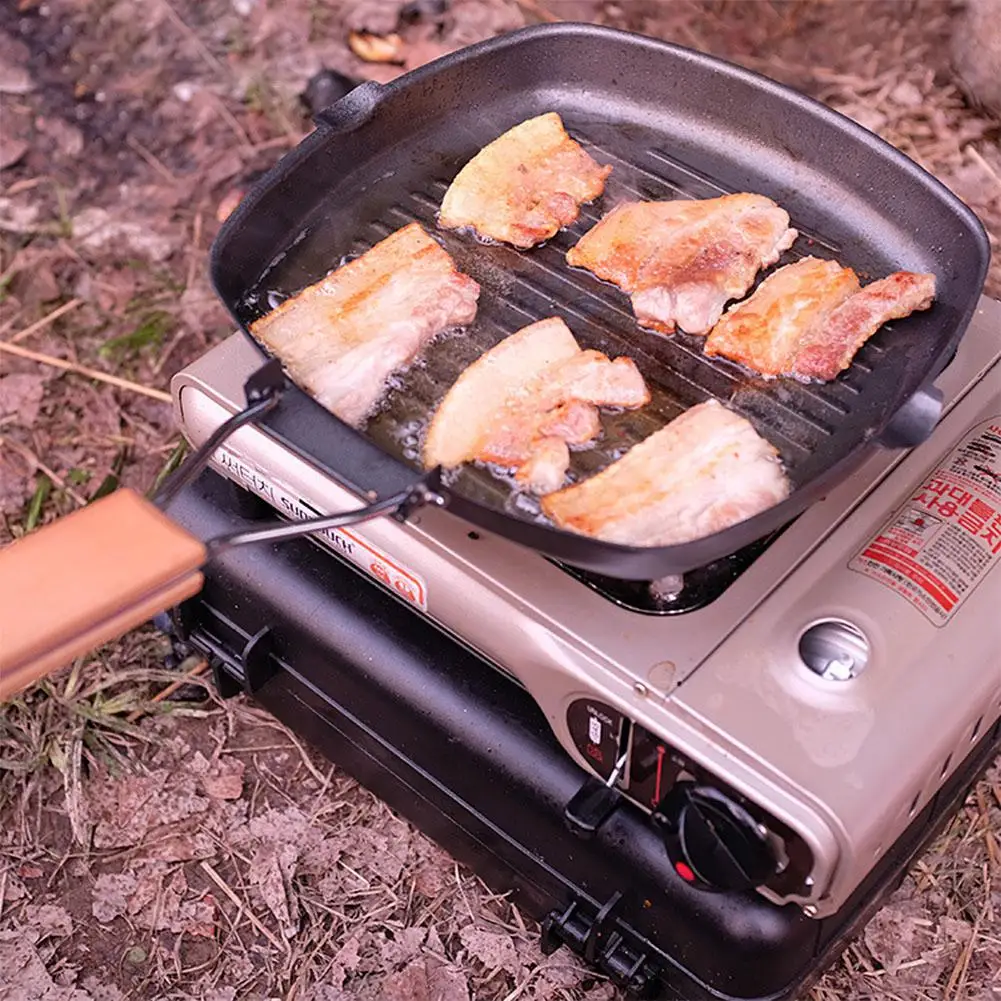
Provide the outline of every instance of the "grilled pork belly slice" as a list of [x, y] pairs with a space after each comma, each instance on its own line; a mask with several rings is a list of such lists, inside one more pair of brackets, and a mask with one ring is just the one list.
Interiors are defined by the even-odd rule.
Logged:
[[799, 345], [791, 370], [792, 374], [805, 378], [829, 381], [850, 366], [856, 353], [870, 337], [874, 335], [884, 323], [930, 308], [936, 295], [936, 280], [933, 274], [896, 272], [863, 288], [835, 309], [823, 324], [815, 324]]
[[637, 408], [649, 402], [650, 394], [633, 360], [623, 357], [612, 361], [598, 351], [580, 349], [567, 325], [560, 318], [549, 318], [530, 325], [509, 336], [464, 370], [438, 407], [429, 428], [423, 451], [424, 466], [453, 468], [467, 462], [480, 461], [515, 470], [516, 479], [527, 488], [538, 493], [555, 491], [563, 482], [570, 460], [569, 445], [586, 444], [600, 433], [598, 406]]
[[473, 279], [458, 272], [449, 254], [416, 223], [412, 223], [392, 234], [359, 257], [298, 294], [250, 325], [251, 332], [279, 358], [294, 381], [346, 423], [360, 427], [384, 394], [389, 377], [414, 361], [431, 339], [447, 329], [468, 324], [475, 318], [480, 287]]
[[577, 219], [581, 204], [592, 201], [602, 193], [612, 167], [600, 165], [568, 135], [558, 113], [547, 113], [520, 123], [486, 146], [463, 167], [446, 192], [440, 209], [439, 224], [448, 229], [471, 228], [481, 237], [526, 249], [546, 240]]
[[750, 298], [727, 311], [706, 340], [705, 354], [726, 357], [767, 376], [791, 375], [806, 379], [831, 380], [850, 365], [858, 349], [886, 322], [929, 307], [935, 296], [935, 276], [900, 271], [862, 288], [854, 271], [831, 261], [808, 257], [778, 270], [766, 279]]
[[567, 263], [584, 268], [630, 293], [635, 316], [641, 325], [669, 335], [677, 328], [691, 334], [705, 334], [717, 322], [727, 301], [744, 296], [760, 270], [771, 265], [797, 239], [797, 231], [789, 227], [789, 215], [771, 200], [761, 195], [741, 193], [700, 201], [632, 202], [619, 205], [586, 234], [567, 254]]
[[541, 498], [542, 511], [560, 528], [615, 543], [633, 546], [665, 546], [681, 544], [718, 533], [785, 500], [792, 488], [782, 469], [776, 449], [756, 432], [750, 422], [711, 399], [690, 409], [628, 451], [622, 458], [587, 480]]

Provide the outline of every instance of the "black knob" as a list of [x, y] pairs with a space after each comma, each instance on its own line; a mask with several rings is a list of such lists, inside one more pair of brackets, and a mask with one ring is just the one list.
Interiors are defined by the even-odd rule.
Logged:
[[654, 811], [653, 819], [661, 831], [671, 860], [678, 874], [689, 883], [706, 890], [734, 891], [751, 889], [764, 883], [777, 869], [777, 860], [765, 830], [745, 809], [717, 789], [686, 780], [675, 785]]

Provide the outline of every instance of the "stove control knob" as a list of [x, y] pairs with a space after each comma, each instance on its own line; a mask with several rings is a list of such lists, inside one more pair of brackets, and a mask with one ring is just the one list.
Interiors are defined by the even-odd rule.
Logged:
[[675, 869], [683, 879], [700, 889], [722, 891], [737, 891], [751, 889], [764, 883], [778, 868], [777, 858], [768, 840], [768, 831], [744, 809], [716, 788], [688, 781], [678, 783], [660, 803], [653, 815], [653, 820], [660, 829]]

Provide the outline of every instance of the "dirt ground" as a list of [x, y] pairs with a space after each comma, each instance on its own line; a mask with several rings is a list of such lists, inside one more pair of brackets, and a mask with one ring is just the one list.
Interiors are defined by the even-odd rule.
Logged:
[[[207, 251], [219, 224], [247, 186], [310, 129], [300, 93], [320, 67], [383, 80], [461, 45], [542, 18], [588, 19], [639, 30], [728, 57], [813, 94], [876, 131], [935, 173], [982, 216], [996, 249], [1001, 238], [1001, 124], [968, 105], [948, 66], [949, 4], [938, 2], [777, 2], [423, 0], [408, 5], [388, 0], [4, 0], [0, 18], [0, 541], [7, 541], [123, 483], [147, 490], [177, 460], [179, 439], [163, 396], [171, 374], [231, 330], [207, 280]], [[166, 642], [144, 628], [25, 694], [0, 713], [0, 1001], [119, 1001], [126, 999], [399, 999], [403, 1001], [611, 999], [616, 992], [563, 951], [544, 959], [534, 925], [338, 770], [242, 698], [222, 705], [198, 676], [163, 698], [176, 674], [165, 669]], [[1001, 1001], [1001, 772], [996, 765], [886, 907], [810, 994], [811, 1000]], [[345, 42], [351, 29], [385, 32], [399, 29], [402, 65], [362, 63]], [[987, 291], [1001, 297], [1001, 261], [995, 261]]]

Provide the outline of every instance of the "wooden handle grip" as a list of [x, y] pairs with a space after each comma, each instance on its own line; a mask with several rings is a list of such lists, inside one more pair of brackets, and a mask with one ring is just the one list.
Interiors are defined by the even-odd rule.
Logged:
[[205, 546], [134, 491], [122, 489], [15, 542], [0, 551], [0, 703], [33, 682], [200, 591], [202, 581], [200, 569], [206, 558]]

